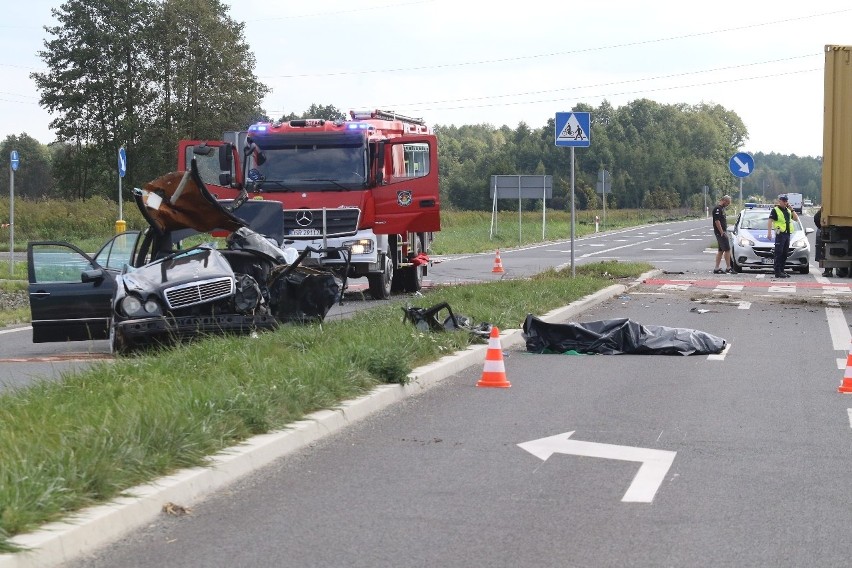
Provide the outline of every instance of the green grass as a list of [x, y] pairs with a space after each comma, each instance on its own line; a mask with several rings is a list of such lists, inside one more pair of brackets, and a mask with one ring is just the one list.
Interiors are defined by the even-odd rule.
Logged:
[[[28, 241], [45, 240], [55, 240], [72, 242], [87, 251], [96, 251], [115, 231], [119, 212], [117, 203], [99, 197], [82, 200], [42, 200], [15, 199], [14, 250], [24, 252]], [[147, 226], [134, 202], [126, 202], [122, 208], [122, 215], [125, 219], [127, 230], [140, 229]], [[0, 231], [0, 251], [9, 251], [11, 232], [7, 227]], [[9, 197], [0, 197], [0, 214], [5, 224], [10, 207]]]
[[[402, 320], [404, 300], [355, 314], [351, 319], [306, 326], [288, 326], [256, 337], [214, 337], [151, 355], [128, 357], [94, 365], [90, 370], [65, 374], [60, 381], [42, 381], [31, 388], [0, 395], [0, 551], [14, 551], [9, 536], [26, 532], [88, 506], [114, 498], [132, 486], [185, 467], [204, 464], [207, 456], [257, 434], [282, 428], [307, 414], [365, 393], [382, 383], [404, 383], [411, 369], [461, 349], [478, 339], [465, 332], [421, 332]], [[528, 280], [507, 280], [468, 286], [439, 287], [416, 299], [418, 308], [448, 302], [455, 313], [468, 316], [476, 323], [489, 322], [503, 329], [520, 327], [527, 313], [542, 314], [626, 278], [633, 278], [652, 267], [642, 264], [607, 262], [576, 267], [576, 278], [567, 271], [549, 270]]]

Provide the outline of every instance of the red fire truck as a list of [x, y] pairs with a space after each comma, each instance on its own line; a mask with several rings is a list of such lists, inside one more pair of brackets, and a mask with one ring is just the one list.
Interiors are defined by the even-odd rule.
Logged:
[[432, 234], [440, 230], [440, 203], [438, 177], [437, 138], [424, 121], [381, 110], [351, 111], [349, 120], [304, 119], [251, 125], [247, 132], [226, 132], [221, 141], [181, 141], [178, 154], [178, 170], [186, 170], [194, 157], [207, 188], [220, 199], [241, 198], [281, 201], [285, 227], [284, 246], [302, 251], [307, 247], [324, 251], [338, 247], [351, 250], [349, 262], [336, 252], [312, 253], [311, 262], [351, 278], [367, 277], [371, 297], [384, 300], [394, 291], [418, 292], [427, 271]]

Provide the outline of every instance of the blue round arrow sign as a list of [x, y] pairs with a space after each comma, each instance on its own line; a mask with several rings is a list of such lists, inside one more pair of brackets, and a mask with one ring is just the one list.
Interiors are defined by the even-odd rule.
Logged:
[[125, 177], [127, 166], [127, 160], [125, 151], [124, 147], [120, 147], [118, 154], [118, 169], [120, 177]]
[[742, 178], [749, 176], [754, 169], [754, 160], [752, 156], [744, 152], [740, 152], [731, 157], [729, 164], [729, 168], [734, 176]]

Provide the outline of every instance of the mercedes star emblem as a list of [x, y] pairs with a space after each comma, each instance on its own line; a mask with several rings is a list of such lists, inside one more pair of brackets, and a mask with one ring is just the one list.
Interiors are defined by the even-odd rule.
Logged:
[[306, 227], [310, 225], [313, 221], [313, 217], [311, 212], [307, 210], [302, 210], [296, 213], [296, 223], [301, 227]]

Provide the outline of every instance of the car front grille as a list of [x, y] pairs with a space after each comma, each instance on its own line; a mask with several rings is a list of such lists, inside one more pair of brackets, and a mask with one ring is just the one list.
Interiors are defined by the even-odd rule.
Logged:
[[[753, 251], [756, 256], [760, 258], [773, 259], [774, 257], [774, 246], [772, 247], [753, 247]], [[794, 249], [790, 248], [787, 252], [787, 259], [794, 253]]]
[[[290, 238], [294, 238], [294, 229], [297, 236], [302, 231], [313, 230], [314, 235], [301, 238], [313, 238], [324, 233], [330, 237], [337, 237], [356, 234], [358, 227], [361, 210], [357, 208], [330, 208], [328, 209], [306, 209], [284, 210], [283, 215], [285, 234]], [[325, 226], [323, 226], [323, 213], [325, 213]]]
[[753, 247], [753, 252], [754, 250], [755, 255], [761, 258], [774, 258], [774, 247]]
[[175, 309], [210, 302], [219, 299], [227, 297], [235, 293], [235, 287], [233, 278], [227, 277], [209, 280], [199, 281], [181, 285], [165, 290], [166, 301], [170, 309]]

